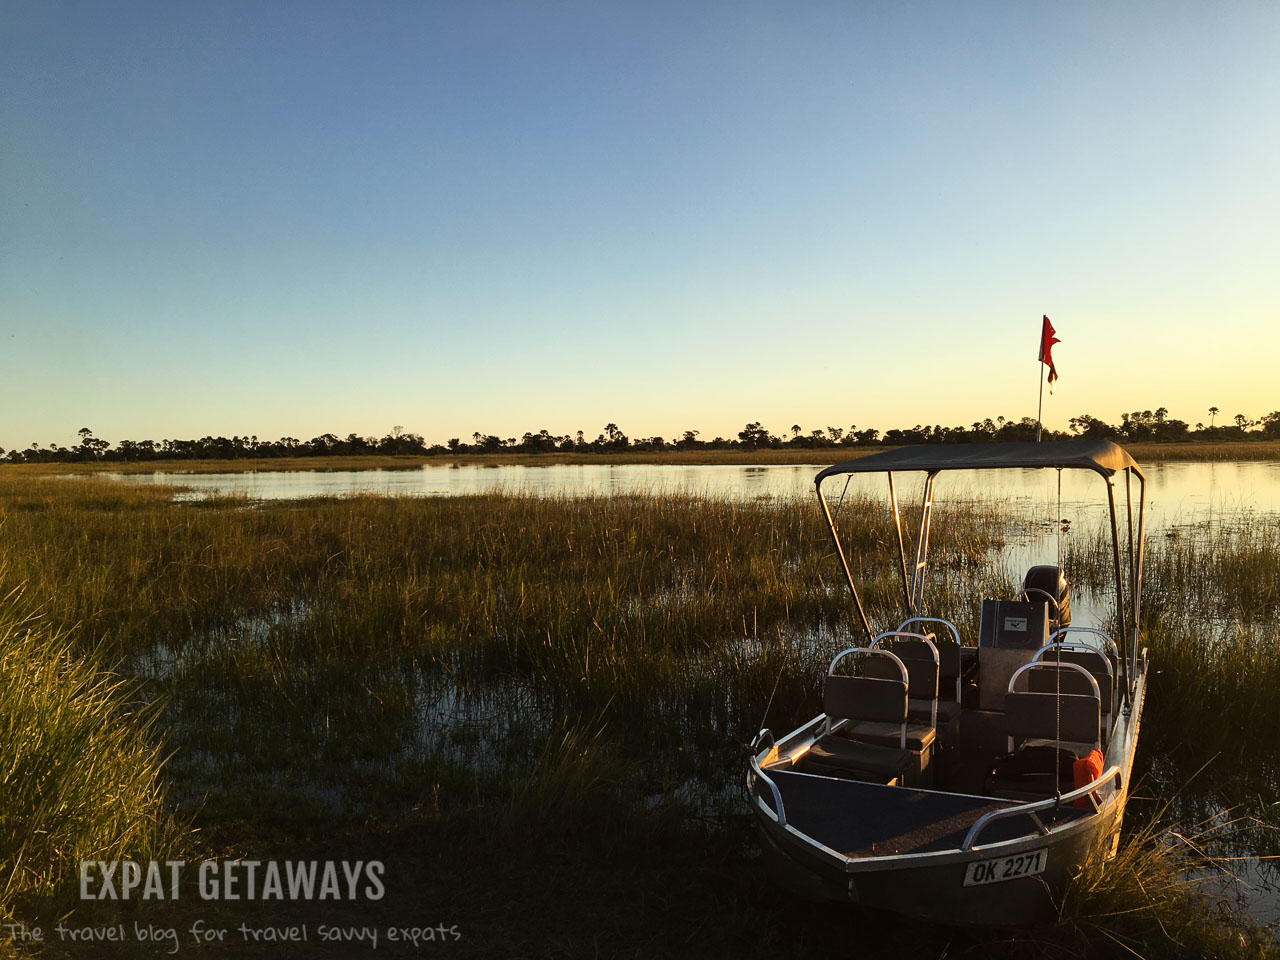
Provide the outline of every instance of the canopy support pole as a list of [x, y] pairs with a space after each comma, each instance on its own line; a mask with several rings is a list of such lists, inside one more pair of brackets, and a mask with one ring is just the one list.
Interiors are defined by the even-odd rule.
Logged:
[[[1112, 540], [1114, 569], [1116, 585], [1116, 611], [1119, 622], [1119, 635], [1127, 646], [1130, 640], [1126, 625], [1125, 597], [1120, 545], [1113, 477], [1108, 477], [1106, 481]], [[1126, 668], [1129, 652], [1126, 648], [1120, 651], [1122, 659], [1126, 660]], [[1132, 684], [1133, 674], [1126, 678], [1128, 686]]]
[[910, 616], [912, 612], [911, 607], [911, 591], [908, 579], [907, 566], [905, 556], [905, 546], [900, 513], [893, 472], [887, 472], [891, 502], [892, 514], [896, 532], [899, 551], [903, 590], [904, 606]]
[[1136, 678], [1138, 662], [1140, 635], [1141, 602], [1145, 548], [1145, 478], [1139, 475], [1139, 495], [1136, 566], [1133, 572], [1134, 587], [1132, 591], [1133, 613], [1130, 678]]
[[840, 541], [829, 506], [821, 488], [821, 480], [815, 482], [815, 489], [834, 545], [854, 601], [857, 614], [870, 642], [874, 641], [875, 635], [865, 612]]

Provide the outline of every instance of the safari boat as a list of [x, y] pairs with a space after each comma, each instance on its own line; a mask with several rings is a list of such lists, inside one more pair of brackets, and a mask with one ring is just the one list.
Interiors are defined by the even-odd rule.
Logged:
[[[780, 738], [762, 729], [753, 741], [746, 777], [749, 801], [763, 837], [766, 862], [778, 880], [804, 898], [855, 903], [940, 923], [1004, 926], [1052, 919], [1067, 884], [1091, 858], [1114, 855], [1130, 783], [1148, 670], [1138, 631], [1143, 565], [1145, 479], [1129, 453], [1108, 441], [1080, 440], [1056, 442], [911, 446], [832, 465], [818, 474], [814, 485], [866, 643], [839, 651], [826, 673], [821, 713]], [[1016, 596], [982, 599], [977, 637], [969, 636], [925, 601], [935, 487], [939, 476], [956, 471], [1016, 471], [1031, 469], [1058, 470], [1077, 470], [1098, 474], [1108, 508], [1115, 591], [1114, 634], [1070, 623], [1070, 580], [1058, 561], [1030, 567]], [[891, 629], [875, 630], [865, 611], [824, 485], [864, 473], [885, 473], [901, 571], [904, 618]], [[919, 526], [912, 561], [904, 537], [895, 476], [923, 473]]]

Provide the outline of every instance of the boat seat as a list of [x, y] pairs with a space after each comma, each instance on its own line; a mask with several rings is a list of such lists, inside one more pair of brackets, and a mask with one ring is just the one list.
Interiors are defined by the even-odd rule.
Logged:
[[1069, 749], [1079, 747], [1085, 752], [1100, 747], [1101, 724], [1099, 698], [1094, 694], [1042, 692], [1018, 692], [1006, 694], [1005, 705], [1005, 729], [1010, 742], [1010, 753], [1019, 745], [1030, 742], [1057, 743]]
[[[848, 736], [861, 742], [883, 746], [894, 746], [900, 742], [900, 725], [896, 723], [869, 721], [860, 721], [849, 728]], [[927, 723], [919, 723], [911, 722], [910, 714], [905, 729], [905, 742], [907, 750], [921, 753], [931, 748], [937, 739], [937, 728]]]
[[935, 706], [932, 713], [915, 703], [910, 703], [909, 716], [916, 723], [931, 722], [937, 727], [944, 742], [950, 742], [958, 736], [964, 683], [974, 678], [977, 670], [976, 648], [965, 648], [961, 645], [957, 628], [945, 619], [933, 617], [914, 617], [899, 623], [896, 633], [901, 633], [912, 625], [928, 623], [941, 623], [946, 629], [941, 640], [933, 633], [926, 634], [938, 657], [938, 686]]
[[[960, 728], [961, 706], [958, 702], [939, 700], [936, 705], [934, 730], [938, 748], [950, 747], [960, 743]], [[911, 710], [909, 714], [909, 724], [925, 725], [929, 719], [924, 710], [917, 711]]]
[[883, 783], [901, 782], [912, 764], [909, 751], [853, 741], [837, 734], [827, 734], [817, 740], [806, 754], [805, 769], [809, 772]]
[[[1099, 695], [1104, 734], [1109, 733], [1114, 717], [1114, 706], [1116, 698], [1115, 676], [1110, 659], [1107, 654], [1088, 646], [1073, 644], [1051, 643], [1037, 651], [1035, 661], [1051, 663], [1070, 663], [1084, 668], [1096, 681]], [[1029, 675], [1030, 688], [1039, 692], [1053, 692], [1055, 680], [1052, 671], [1035, 671]], [[1064, 692], [1090, 693], [1086, 679], [1073, 672], [1061, 671]]]
[[1066, 793], [1074, 788], [1074, 765], [1077, 758], [1073, 751], [1057, 748], [1051, 743], [1029, 743], [1018, 751], [998, 758], [994, 761], [985, 782], [985, 793], [1006, 799], [1024, 801], [1038, 800], [1054, 795], [1055, 791]]
[[[1004, 699], [1005, 731], [1008, 737], [1008, 755], [995, 760], [986, 781], [986, 793], [1008, 799], [1027, 800], [1052, 796], [1056, 789], [1067, 793], [1074, 784], [1072, 768], [1074, 761], [1101, 746], [1101, 700], [1097, 683], [1084, 668], [1068, 663], [1035, 661], [1015, 671]], [[1027, 690], [1016, 690], [1015, 685], [1022, 674], [1027, 674]]]
[[[941, 674], [940, 653], [932, 635], [894, 633], [879, 635], [872, 643], [872, 650], [888, 650], [906, 666], [906, 715], [908, 719], [908, 745], [914, 750], [925, 750], [933, 741], [938, 727], [945, 727], [959, 717], [959, 707], [946, 709], [946, 723], [942, 720], [943, 707], [938, 695]], [[871, 659], [865, 668], [870, 675], [891, 677], [895, 664]], [[860, 722], [856, 737], [881, 741], [887, 732]]]
[[[1103, 655], [1111, 665], [1111, 672], [1114, 677], [1119, 677], [1120, 663], [1118, 648], [1111, 636], [1103, 630], [1092, 628], [1068, 626], [1060, 629], [1052, 634], [1048, 641], [1048, 645], [1060, 643], [1069, 649], [1098, 650], [1093, 644], [1101, 645]], [[1097, 638], [1091, 643], [1069, 637], [1073, 633]]]
[[[906, 745], [907, 692], [906, 667], [886, 651], [853, 648], [841, 653], [831, 666], [848, 653], [864, 653], [864, 663], [883, 658], [897, 668], [897, 677], [827, 675], [822, 704], [826, 715], [825, 731], [805, 754], [803, 763], [805, 772], [885, 783], [900, 783], [912, 766], [912, 754]], [[848, 734], [857, 724], [865, 721], [889, 724], [897, 729], [896, 743], [868, 743], [851, 738]]]

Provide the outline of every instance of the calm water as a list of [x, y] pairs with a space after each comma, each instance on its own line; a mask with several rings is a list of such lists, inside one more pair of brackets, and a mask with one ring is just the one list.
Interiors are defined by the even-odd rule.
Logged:
[[[503, 491], [552, 496], [577, 495], [688, 493], [731, 499], [813, 496], [813, 480], [821, 465], [579, 465], [523, 466], [431, 465], [409, 470], [314, 471], [198, 474], [170, 473], [112, 475], [123, 482], [172, 485], [183, 488], [182, 499], [228, 494], [263, 500], [366, 494], [397, 496], [459, 495]], [[1280, 513], [1280, 462], [1159, 463], [1147, 466], [1149, 521], [1154, 528], [1196, 522], [1245, 510]], [[941, 476], [935, 487], [938, 500], [991, 498], [1057, 505], [1057, 474], [1049, 470], [1005, 471], [996, 487], [990, 474], [959, 471]], [[1077, 470], [1062, 472], [1063, 513], [1090, 509], [1104, 496], [1098, 476]], [[886, 488], [882, 475], [856, 476], [849, 485], [850, 494], [861, 491], [882, 495]], [[905, 504], [918, 496], [919, 483], [900, 482], [900, 496]], [[838, 498], [844, 484], [833, 479], [824, 486], [830, 498]], [[1118, 506], [1123, 503], [1124, 490], [1119, 488]]]

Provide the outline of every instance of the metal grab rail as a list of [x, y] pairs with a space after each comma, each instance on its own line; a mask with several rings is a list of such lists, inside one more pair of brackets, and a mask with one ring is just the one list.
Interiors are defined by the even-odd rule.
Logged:
[[1073, 801], [1083, 796], [1089, 799], [1096, 812], [1101, 808], [1093, 795], [1106, 781], [1113, 778], [1117, 781], [1115, 785], [1116, 789], [1120, 790], [1122, 774], [1118, 765], [1113, 765], [1097, 778], [1089, 783], [1057, 798], [1050, 798], [991, 812], [980, 817], [969, 830], [961, 846], [962, 850], [967, 852], [972, 849], [982, 831], [994, 821], [1015, 816], [1027, 816], [1031, 819], [1040, 835], [1046, 835], [1051, 831], [1036, 814], [1040, 811]]
[[914, 623], [940, 623], [947, 627], [951, 634], [957, 646], [962, 645], [959, 632], [955, 625], [949, 621], [938, 617], [911, 617], [899, 624], [894, 632], [898, 633], [903, 632], [908, 625]]
[[1058, 642], [1050, 642], [1038, 649], [1034, 655], [1032, 662], [1067, 663], [1059, 657], [1049, 660], [1048, 655], [1056, 650], [1060, 653], [1078, 653], [1089, 654], [1101, 659], [1106, 669], [1106, 675], [1109, 682], [1114, 682], [1114, 672], [1109, 658], [1105, 653], [1092, 646], [1082, 643]]
[[1070, 633], [1081, 633], [1099, 636], [1105, 641], [1104, 648], [1104, 653], [1108, 653], [1114, 656], [1119, 660], [1119, 653], [1118, 646], [1108, 633], [1096, 628], [1068, 626], [1057, 630], [1049, 637], [1047, 646], [1057, 642], [1068, 643], [1072, 641], [1066, 640], [1058, 641], [1057, 638], [1064, 637]]
[[749, 751], [753, 757], [763, 749], [764, 745], [763, 741], [767, 736], [770, 747], [777, 747], [777, 742], [770, 728], [762, 728], [754, 737], [749, 747]]
[[[839, 652], [828, 667], [827, 676], [835, 675], [834, 671], [837, 664], [849, 654], [862, 653], [870, 653], [881, 656], [886, 656], [893, 660], [900, 667], [904, 683], [907, 679], [908, 675], [905, 665], [899, 657], [890, 651], [870, 645], [866, 647], [850, 647]], [[873, 639], [872, 644], [887, 636], [891, 636], [895, 634], [880, 634]], [[919, 635], [913, 634], [904, 634], [902, 635], [922, 639], [927, 639]]]
[[776, 784], [763, 770], [757, 762], [756, 757], [763, 748], [763, 741], [766, 736], [772, 749], [777, 747], [776, 739], [770, 729], [766, 728], [759, 731], [753, 740], [749, 748], [751, 752], [746, 785], [749, 794], [756, 795], [755, 785], [752, 781], [752, 776], [762, 780], [768, 785], [773, 797], [777, 819], [780, 828], [785, 828], [786, 824], [785, 810], [781, 794]]
[[897, 630], [884, 632], [876, 636], [866, 649], [882, 650], [885, 648], [877, 646], [884, 640], [905, 639], [918, 640], [925, 644], [932, 653], [934, 665], [939, 664], [939, 656], [936, 643], [923, 634]]
[[1068, 669], [1073, 672], [1084, 676], [1089, 682], [1094, 698], [1101, 700], [1100, 690], [1097, 680], [1088, 670], [1081, 666], [1070, 662], [1058, 661], [1034, 660], [1020, 667], [1011, 675], [1007, 691], [1009, 693], [1015, 693], [1014, 685], [1019, 677], [1037, 668]]

